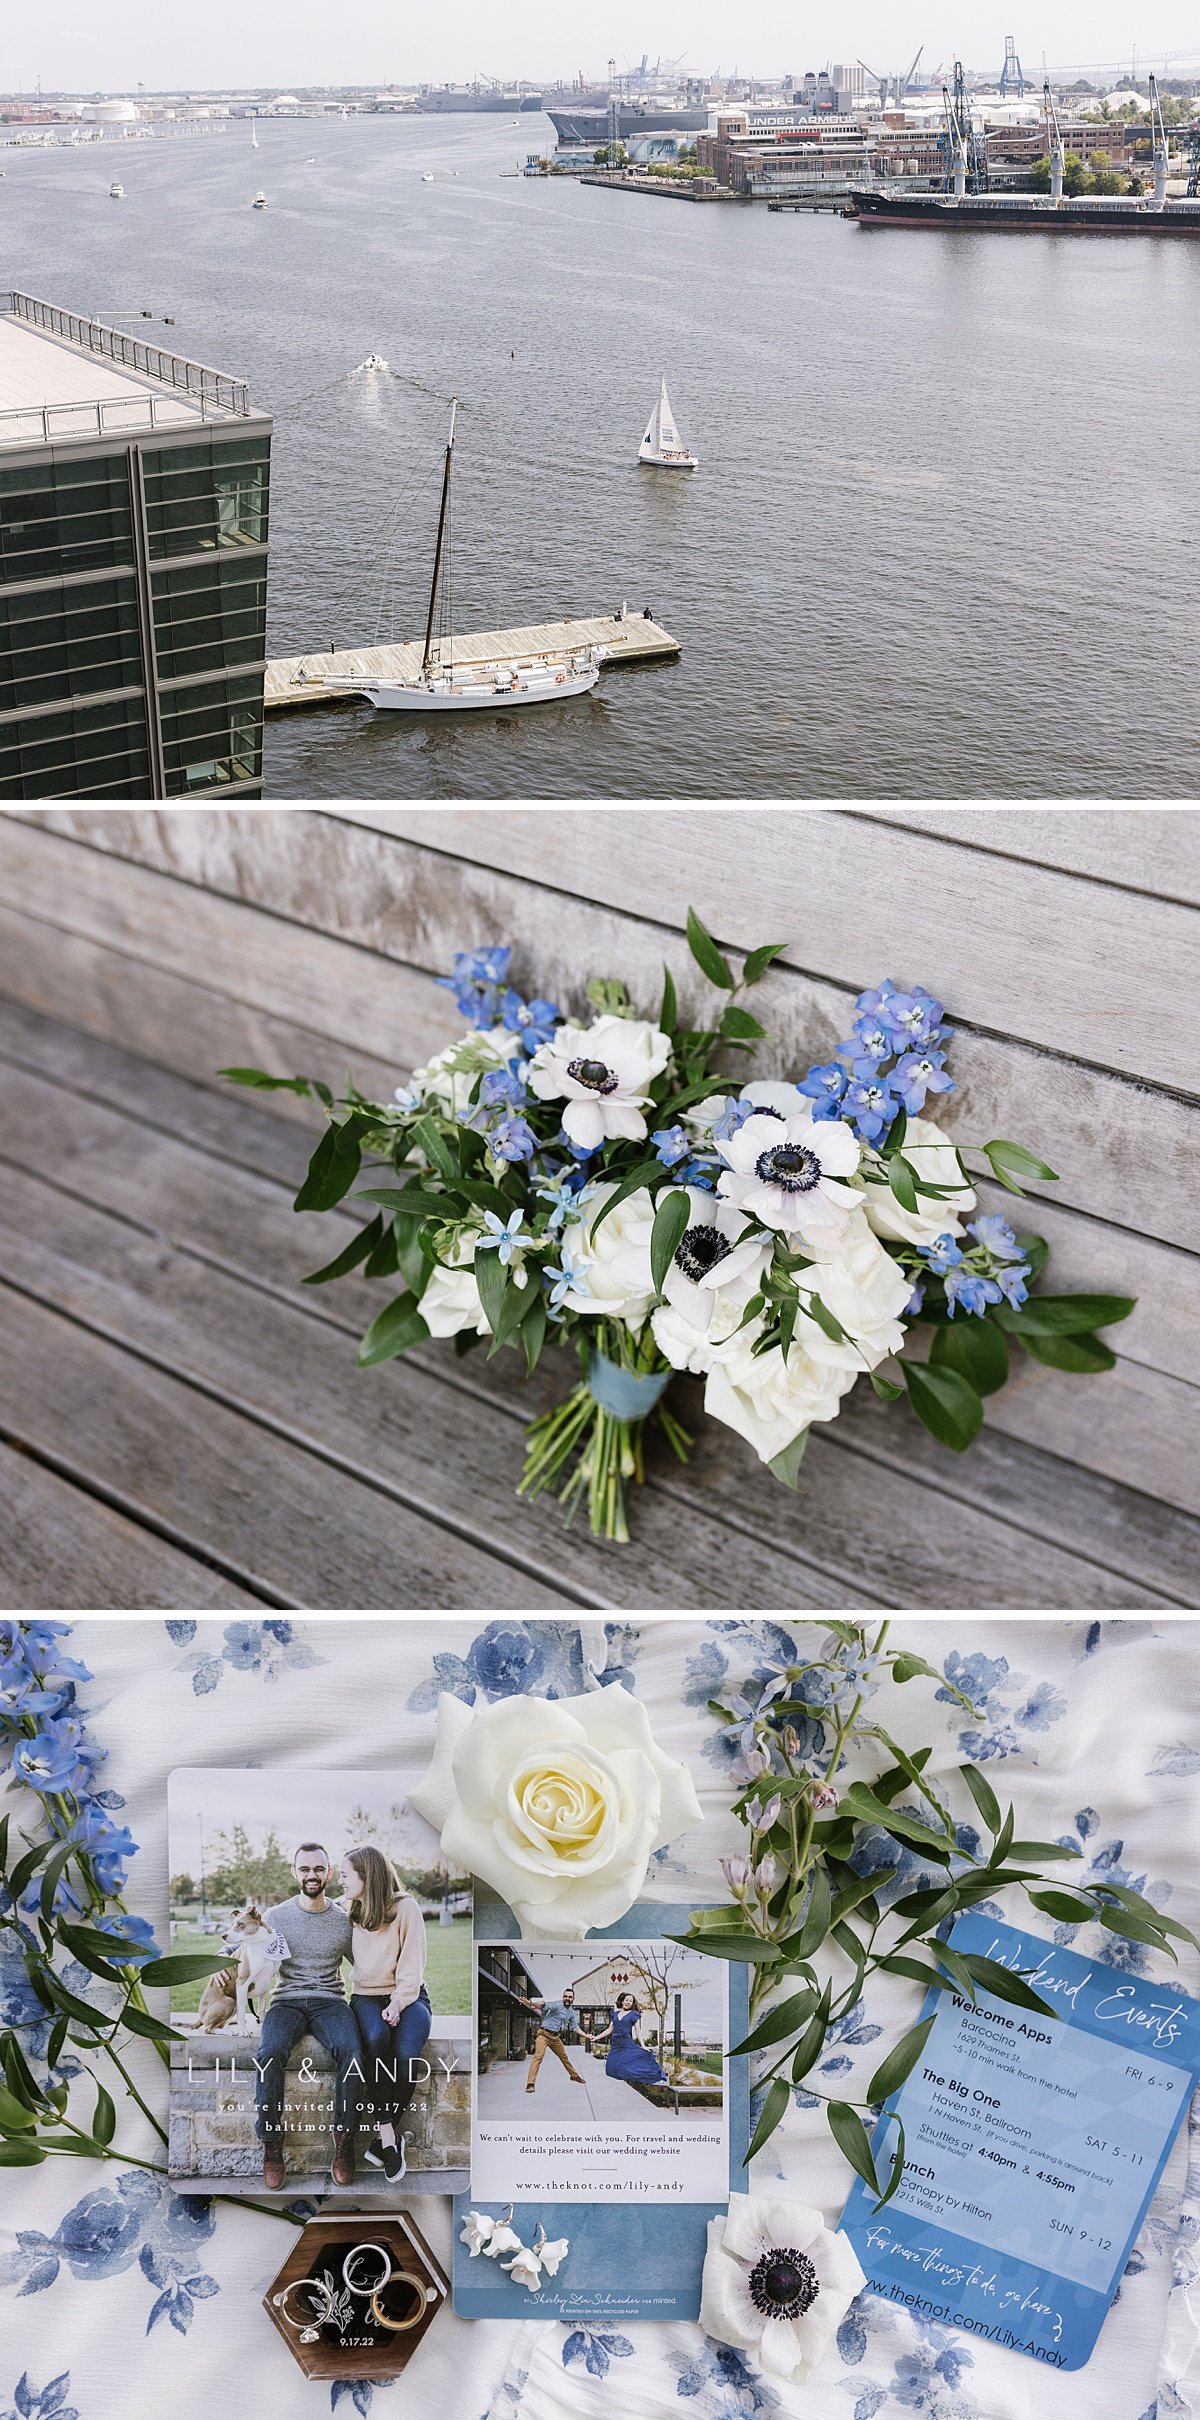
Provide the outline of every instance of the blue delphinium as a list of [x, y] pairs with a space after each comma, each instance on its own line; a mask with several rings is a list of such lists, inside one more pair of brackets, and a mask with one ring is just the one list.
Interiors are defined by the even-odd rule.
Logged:
[[555, 1004], [541, 998], [526, 1002], [513, 988], [505, 988], [501, 1003], [501, 1020], [505, 1027], [519, 1037], [527, 1053], [531, 1053], [552, 1039], [561, 1015]]
[[846, 1118], [864, 1144], [881, 1144], [901, 1111], [914, 1116], [924, 1107], [927, 1095], [953, 1091], [954, 1081], [945, 1071], [944, 1043], [952, 1038], [952, 1029], [943, 1023], [943, 1006], [921, 985], [903, 991], [891, 978], [857, 996], [851, 1034], [837, 1044], [834, 1056], [809, 1068], [797, 1090], [813, 1102], [814, 1118]]
[[1019, 1262], [1025, 1259], [1024, 1251], [1007, 1221], [996, 1215], [984, 1215], [969, 1223], [966, 1231], [996, 1259], [1008, 1262]]
[[995, 1281], [978, 1272], [965, 1267], [958, 1267], [948, 1270], [945, 1279], [945, 1290], [949, 1317], [953, 1319], [957, 1307], [975, 1316], [983, 1316], [989, 1304], [1001, 1301], [1001, 1291]]
[[492, 1130], [489, 1136], [489, 1150], [496, 1160], [512, 1163], [531, 1160], [537, 1148], [537, 1138], [527, 1121], [519, 1116], [503, 1117]]
[[1003, 1300], [1015, 1309], [1026, 1299], [1031, 1268], [1010, 1226], [1000, 1217], [982, 1216], [967, 1227], [968, 1246], [966, 1252], [947, 1231], [919, 1251], [932, 1273], [943, 1278], [948, 1317], [953, 1318], [957, 1309], [972, 1316], [984, 1317], [989, 1307]]
[[935, 1273], [943, 1274], [961, 1264], [964, 1255], [952, 1236], [947, 1232], [940, 1235], [928, 1246], [923, 1248], [922, 1256]]
[[651, 1137], [656, 1156], [664, 1166], [674, 1167], [687, 1158], [691, 1146], [686, 1130], [678, 1124], [671, 1127], [654, 1130]]
[[439, 985], [452, 991], [460, 1014], [470, 1026], [489, 1027], [496, 1022], [500, 1004], [501, 989], [505, 984], [512, 952], [510, 946], [494, 946], [454, 953], [452, 975], [436, 979]]

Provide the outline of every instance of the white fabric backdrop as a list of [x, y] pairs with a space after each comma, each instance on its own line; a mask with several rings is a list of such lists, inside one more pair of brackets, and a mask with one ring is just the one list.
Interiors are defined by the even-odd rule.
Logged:
[[[286, 2223], [232, 2206], [178, 2202], [163, 2181], [138, 2169], [64, 2159], [3, 2175], [0, 2241], [0, 2420], [128, 2420], [132, 2411], [204, 2420], [225, 2406], [296, 2420], [345, 2404], [379, 2420], [418, 2407], [450, 2420], [746, 2420], [1150, 2420], [1189, 2420], [1200, 2411], [1200, 2135], [1194, 2110], [1190, 2137], [1178, 2143], [1089, 2370], [1064, 2377], [864, 2295], [801, 2399], [687, 2327], [591, 2332], [441, 2317], [401, 2381], [372, 2387], [307, 2383], [257, 2305], [291, 2238]], [[424, 1767], [438, 1686], [483, 1699], [522, 1688], [567, 1695], [587, 1684], [586, 1668], [613, 1670], [644, 1700], [661, 1745], [690, 1762], [706, 1813], [705, 1827], [658, 1858], [648, 1890], [666, 1899], [724, 1896], [716, 1859], [737, 1844], [719, 1735], [704, 1701], [767, 1661], [812, 1651], [822, 1626], [751, 1621], [365, 1620], [164, 1622], [106, 1618], [77, 1622], [73, 1648], [96, 1676], [81, 1693], [93, 1734], [110, 1752], [100, 1780], [128, 1803], [121, 1817], [141, 1844], [127, 1898], [162, 1928], [166, 1893], [165, 1773], [179, 1763]], [[995, 1621], [893, 1624], [893, 1629], [964, 1686], [983, 1712], [978, 1726], [920, 1680], [890, 1693], [879, 1717], [909, 1748], [934, 1740], [933, 1774], [972, 1757], [1017, 1805], [1019, 1834], [1078, 1842], [1087, 1874], [1110, 1873], [1200, 1927], [1195, 1855], [1200, 1766], [1200, 1623]], [[835, 2219], [849, 2182], [819, 2109], [800, 2100], [757, 2164], [757, 2182], [786, 2185]], [[864, 2078], [915, 2011], [916, 1986], [880, 1984], [828, 2054], [834, 2076]], [[1080, 1946], [1150, 1974], [1169, 1971], [1150, 1954], [1097, 1933]], [[450, 2204], [423, 2198], [419, 2221], [448, 2265]], [[160, 2147], [135, 2110], [120, 2111], [122, 2148], [155, 2159]], [[19, 2021], [21, 1973], [0, 1966], [0, 2022]], [[164, 2073], [150, 2056], [136, 2063], [146, 2097], [165, 2100]], [[1194, 1993], [1200, 1977], [1186, 1955], [1178, 1979]]]

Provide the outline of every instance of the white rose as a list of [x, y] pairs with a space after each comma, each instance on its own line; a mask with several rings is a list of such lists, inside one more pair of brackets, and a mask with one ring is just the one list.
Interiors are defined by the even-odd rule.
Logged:
[[966, 1174], [954, 1145], [946, 1141], [933, 1121], [919, 1117], [908, 1118], [902, 1152], [917, 1180], [918, 1206], [916, 1213], [905, 1210], [887, 1185], [868, 1185], [864, 1198], [865, 1217], [877, 1235], [924, 1247], [944, 1232], [956, 1236], [962, 1232], [965, 1215], [975, 1207], [976, 1195], [970, 1187], [941, 1200], [923, 1195], [920, 1183], [961, 1186]]
[[410, 1795], [413, 1804], [440, 1833], [443, 1851], [454, 1866], [479, 1876], [509, 1900], [527, 1937], [582, 1939], [588, 1929], [616, 1924], [639, 1895], [652, 1852], [702, 1820], [695, 1789], [686, 1767], [657, 1748], [644, 1706], [617, 1684], [569, 1699], [511, 1698], [473, 1709], [447, 1693], [439, 1698], [435, 1749], [427, 1774]]
[[901, 1349], [905, 1333], [900, 1317], [911, 1294], [911, 1277], [900, 1268], [868, 1225], [863, 1212], [855, 1212], [836, 1248], [815, 1250], [815, 1267], [800, 1274], [800, 1286], [814, 1290], [853, 1341], [840, 1344], [827, 1337], [812, 1317], [802, 1309], [795, 1335], [813, 1360], [859, 1372]]
[[765, 1464], [771, 1462], [813, 1423], [836, 1418], [843, 1395], [854, 1386], [857, 1364], [851, 1368], [818, 1360], [794, 1340], [786, 1361], [778, 1346], [757, 1357], [752, 1352], [755, 1331], [743, 1330], [740, 1350], [715, 1361], [706, 1380], [705, 1411], [741, 1435]]
[[675, 1368], [706, 1376], [719, 1360], [736, 1359], [762, 1333], [764, 1322], [761, 1316], [744, 1329], [741, 1324], [748, 1296], [737, 1290], [730, 1294], [718, 1293], [712, 1298], [712, 1311], [708, 1330], [697, 1329], [693, 1321], [668, 1300], [652, 1313], [651, 1330], [662, 1354]]
[[482, 1337], [490, 1334], [472, 1264], [478, 1238], [472, 1231], [457, 1238], [450, 1255], [450, 1266], [434, 1265], [417, 1307], [432, 1337], [449, 1337], [471, 1328]]
[[580, 1220], [564, 1228], [560, 1256], [564, 1272], [572, 1281], [571, 1289], [562, 1299], [565, 1306], [581, 1313], [617, 1318], [635, 1330], [643, 1325], [656, 1296], [650, 1265], [650, 1242], [656, 1206], [645, 1188], [625, 1197], [594, 1232], [598, 1215], [617, 1189], [613, 1182], [588, 1185], [579, 1196]]

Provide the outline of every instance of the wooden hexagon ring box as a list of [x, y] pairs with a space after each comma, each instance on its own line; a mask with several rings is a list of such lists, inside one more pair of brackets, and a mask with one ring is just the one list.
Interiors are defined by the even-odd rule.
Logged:
[[262, 2304], [307, 2378], [391, 2378], [404, 2369], [449, 2295], [449, 2280], [415, 2224], [404, 2213], [369, 2213], [312, 2221], [304, 2226]]

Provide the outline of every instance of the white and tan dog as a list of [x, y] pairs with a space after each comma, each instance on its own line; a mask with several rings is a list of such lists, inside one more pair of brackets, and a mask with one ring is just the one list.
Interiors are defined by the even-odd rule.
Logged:
[[250, 1901], [232, 1912], [222, 1939], [224, 1948], [238, 1953], [235, 1974], [235, 2007], [232, 2029], [240, 2034], [250, 2031], [260, 2022], [281, 1966], [288, 1953], [286, 1940], [268, 1924], [257, 1902]]

